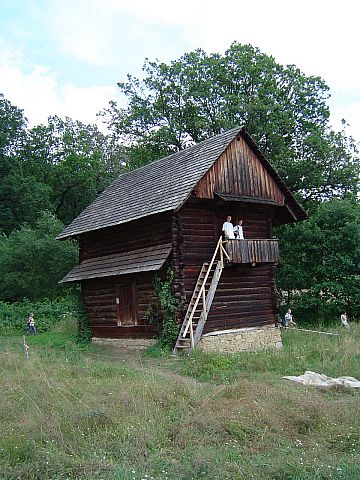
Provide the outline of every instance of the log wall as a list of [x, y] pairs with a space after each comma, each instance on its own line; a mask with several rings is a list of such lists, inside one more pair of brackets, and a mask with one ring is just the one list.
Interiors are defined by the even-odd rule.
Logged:
[[[83, 280], [81, 285], [83, 300], [89, 316], [92, 332], [94, 337], [133, 338], [139, 337], [144, 338], [153, 336], [153, 329], [149, 326], [145, 315], [150, 303], [156, 300], [153, 283], [156, 272], [142, 272], [135, 274]], [[155, 246], [161, 244], [172, 242], [171, 215], [158, 215], [134, 222], [84, 234], [80, 236], [80, 261], [85, 259], [124, 252], [135, 249]], [[133, 325], [118, 326], [118, 320], [116, 300], [116, 287], [119, 285], [131, 286], [134, 290], [136, 305], [136, 318]]]
[[[265, 263], [253, 267], [247, 264], [239, 264], [224, 268], [215, 296], [205, 328], [205, 333], [213, 330], [273, 324], [277, 317], [277, 308], [275, 298], [275, 269], [273, 265]], [[216, 206], [204, 208], [199, 205], [189, 203], [180, 210], [181, 238], [181, 256], [185, 265], [183, 271], [183, 282], [186, 300], [186, 306], [190, 299], [198, 277], [203, 262], [210, 261], [226, 215], [231, 214], [243, 219], [244, 234], [246, 239], [257, 238], [271, 238], [271, 209], [265, 206], [252, 206], [248, 208], [231, 205]]]
[[79, 239], [80, 255], [80, 262], [88, 258], [98, 257], [104, 255], [115, 254], [137, 249], [155, 246], [162, 244], [170, 243], [172, 239], [171, 232], [171, 214], [160, 214], [151, 216], [121, 225], [119, 225], [82, 234]]

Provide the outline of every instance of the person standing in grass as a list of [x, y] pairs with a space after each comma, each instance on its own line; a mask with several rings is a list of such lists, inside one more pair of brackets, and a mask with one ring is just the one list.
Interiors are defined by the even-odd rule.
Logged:
[[288, 309], [285, 315], [285, 326], [287, 327], [291, 326], [295, 326], [296, 324], [296, 322], [294, 320], [291, 309]]
[[345, 311], [341, 314], [341, 318], [340, 316], [342, 326], [347, 329], [350, 329], [350, 325], [349, 325], [346, 311]]
[[36, 329], [35, 325], [34, 314], [31, 312], [28, 318], [27, 325], [27, 330], [26, 335], [27, 335], [31, 334], [36, 335]]

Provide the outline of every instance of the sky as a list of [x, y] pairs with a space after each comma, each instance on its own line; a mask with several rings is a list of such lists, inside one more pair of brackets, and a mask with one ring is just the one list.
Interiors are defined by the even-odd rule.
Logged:
[[360, 37], [359, 32], [360, 2], [356, 0], [291, 0], [221, 0], [184, 0], [180, 2], [162, 0], [0, 0], [0, 92], [13, 104], [23, 109], [31, 126], [46, 122], [49, 115], [67, 116], [85, 123], [102, 123], [96, 114], [113, 99], [123, 105], [126, 100], [119, 95], [117, 82], [124, 81], [128, 73], [140, 77], [145, 58], [169, 62], [194, 49], [201, 48], [208, 53], [216, 52], [223, 53], [233, 41], [258, 47], [263, 52], [274, 57], [281, 64], [294, 64], [306, 74], [322, 77], [330, 88], [331, 124], [338, 130], [343, 117], [349, 124], [348, 132], [360, 141], [360, 68], [359, 55]]

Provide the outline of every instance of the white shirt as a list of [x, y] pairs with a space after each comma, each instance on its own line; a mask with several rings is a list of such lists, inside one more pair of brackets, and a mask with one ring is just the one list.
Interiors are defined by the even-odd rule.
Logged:
[[285, 315], [285, 323], [287, 327], [289, 323], [292, 324], [293, 322], [293, 315], [291, 313], [287, 312]]
[[244, 239], [243, 228], [241, 225], [238, 225], [234, 227], [234, 233], [236, 234], [236, 238], [239, 239], [237, 240]]
[[225, 232], [225, 235], [226, 239], [235, 239], [234, 232], [234, 228], [232, 223], [225, 221], [221, 230]]

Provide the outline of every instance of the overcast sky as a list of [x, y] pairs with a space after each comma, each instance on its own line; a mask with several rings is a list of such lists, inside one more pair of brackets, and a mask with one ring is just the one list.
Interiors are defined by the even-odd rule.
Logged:
[[360, 141], [360, 89], [359, 34], [360, 2], [356, 0], [344, 0], [340, 2], [332, 0], [254, 0], [250, 1], [236, 0], [184, 0], [180, 2], [159, 0], [0, 0], [0, 92], [14, 104], [23, 109], [31, 125], [45, 123], [49, 115], [69, 116], [87, 123], [95, 123], [97, 114], [112, 99], [119, 100], [116, 83], [125, 79], [127, 73], [139, 76], [145, 57], [168, 62], [191, 50], [200, 47], [209, 52], [224, 52], [232, 42], [249, 43], [275, 58], [280, 64], [296, 64], [306, 75], [321, 76], [329, 86], [332, 97], [330, 103], [332, 124], [337, 128], [344, 117], [350, 124], [350, 133]]

